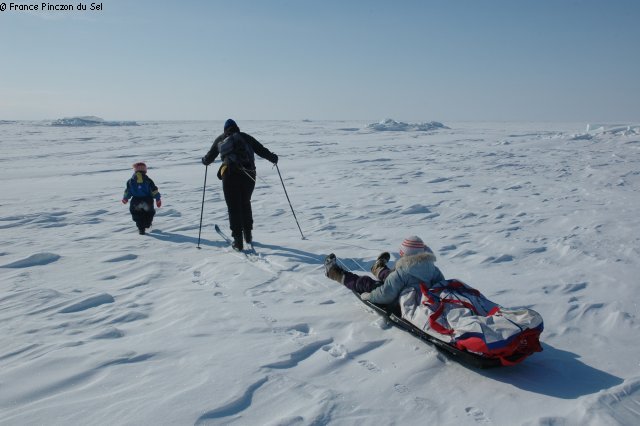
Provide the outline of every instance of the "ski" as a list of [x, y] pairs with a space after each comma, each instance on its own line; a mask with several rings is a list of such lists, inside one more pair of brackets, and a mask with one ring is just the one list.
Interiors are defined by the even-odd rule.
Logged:
[[[242, 253], [250, 260], [258, 259], [258, 255], [251, 243], [247, 243], [245, 250], [238, 250], [231, 248], [235, 252]], [[227, 234], [226, 235], [216, 223], [214, 226], [215, 230], [219, 235], [223, 239], [228, 243], [230, 247], [232, 247], [233, 241]]]
[[214, 226], [215, 230], [220, 236], [223, 239], [231, 246], [233, 242], [230, 237], [227, 236], [220, 228], [216, 223]]
[[257, 255], [257, 252], [256, 252], [252, 243], [245, 243], [246, 248], [244, 250], [245, 253], [250, 254]]

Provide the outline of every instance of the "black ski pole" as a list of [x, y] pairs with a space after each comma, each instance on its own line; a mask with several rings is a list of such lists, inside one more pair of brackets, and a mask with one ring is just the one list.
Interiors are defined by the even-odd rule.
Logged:
[[303, 240], [305, 239], [295, 214], [294, 210], [292, 206], [283, 181], [279, 168], [277, 164], [275, 164], [277, 170], [284, 190], [287, 199], [289, 204], [295, 220], [301, 234]]
[[200, 222], [198, 240], [197, 249], [201, 249], [200, 244], [201, 234], [203, 215], [203, 211], [205, 198], [206, 184], [207, 176], [208, 166], [209, 165], [205, 166], [205, 173], [203, 189], [203, 193], [201, 211]]

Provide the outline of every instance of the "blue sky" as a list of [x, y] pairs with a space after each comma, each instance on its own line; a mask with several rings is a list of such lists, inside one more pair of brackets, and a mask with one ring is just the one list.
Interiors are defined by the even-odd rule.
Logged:
[[[48, 119], [77, 115], [97, 115], [109, 120], [236, 119], [357, 119], [377, 121], [386, 118], [408, 121], [621, 121], [640, 122], [640, 0], [504, 0], [381, 1], [317, 0], [136, 1], [104, 0], [102, 11], [67, 12], [0, 12], [0, 39], [3, 45], [0, 63], [0, 119]], [[19, 0], [19, 4], [42, 4]]]

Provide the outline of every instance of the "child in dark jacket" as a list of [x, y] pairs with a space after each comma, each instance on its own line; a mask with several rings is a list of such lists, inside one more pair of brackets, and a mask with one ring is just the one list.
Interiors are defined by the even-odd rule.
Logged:
[[123, 204], [127, 204], [131, 198], [130, 211], [132, 218], [138, 228], [140, 235], [144, 235], [146, 230], [151, 227], [155, 211], [153, 204], [154, 200], [157, 207], [161, 208], [161, 195], [152, 179], [147, 176], [147, 168], [146, 164], [142, 162], [133, 164], [134, 174], [127, 182], [122, 201]]

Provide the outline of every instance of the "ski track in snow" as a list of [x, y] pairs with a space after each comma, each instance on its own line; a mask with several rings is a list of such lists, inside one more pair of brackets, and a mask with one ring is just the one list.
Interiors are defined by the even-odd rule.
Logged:
[[[640, 185], [640, 141], [634, 132], [575, 134], [575, 125], [497, 124], [475, 127], [468, 124], [427, 132], [386, 130], [379, 133], [358, 122], [247, 122], [244, 128], [280, 156], [279, 169], [306, 238], [301, 240], [276, 170], [264, 160], [257, 160], [259, 177], [253, 197], [256, 257], [234, 252], [212, 229], [216, 222], [228, 233], [226, 209], [218, 179], [208, 181], [200, 241], [198, 237], [204, 168], [198, 162], [217, 133], [212, 123], [148, 123], [132, 128], [51, 128], [35, 123], [4, 124], [2, 181], [7, 183], [0, 218], [4, 242], [0, 256], [0, 330], [9, 340], [0, 347], [0, 424], [99, 424], [106, 418], [113, 424], [410, 424], [417, 417], [434, 424], [512, 424], [517, 413], [517, 424], [636, 424], [640, 414], [636, 281], [640, 250], [637, 189]], [[458, 365], [431, 347], [394, 328], [357, 301], [350, 292], [323, 276], [323, 256], [333, 251], [350, 270], [367, 271], [380, 251], [390, 251], [397, 261], [397, 245], [407, 234], [420, 234], [435, 251], [444, 276], [463, 280], [504, 306], [526, 306], [540, 311], [545, 319], [544, 351], [513, 368], [479, 371]], [[144, 159], [164, 198], [150, 233], [139, 237], [126, 207], [119, 200], [132, 162]], [[24, 193], [31, 193], [29, 209], [24, 209]]]

